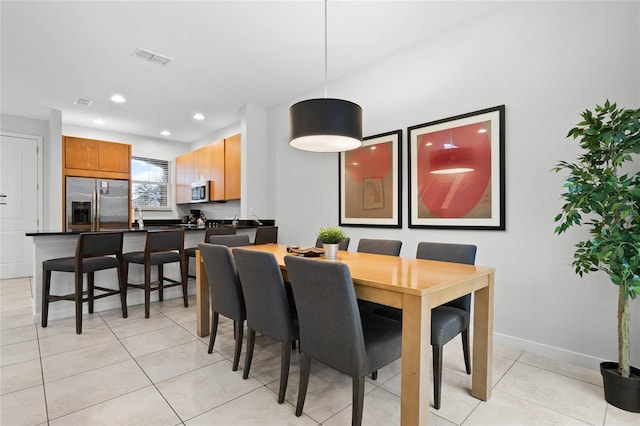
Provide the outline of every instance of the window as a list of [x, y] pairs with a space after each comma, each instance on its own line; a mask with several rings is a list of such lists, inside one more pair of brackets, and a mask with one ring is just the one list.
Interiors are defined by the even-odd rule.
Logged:
[[132, 207], [140, 207], [144, 209], [166, 209], [170, 208], [168, 201], [169, 175], [169, 161], [138, 157], [132, 157], [131, 163], [132, 199]]

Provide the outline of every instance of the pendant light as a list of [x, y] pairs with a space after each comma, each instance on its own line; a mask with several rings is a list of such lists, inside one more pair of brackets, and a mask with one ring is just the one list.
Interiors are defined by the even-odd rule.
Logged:
[[327, 0], [324, 1], [325, 16], [325, 97], [298, 102], [290, 107], [290, 146], [302, 150], [316, 152], [340, 152], [354, 149], [362, 146], [362, 110], [360, 106], [349, 101], [327, 97]]

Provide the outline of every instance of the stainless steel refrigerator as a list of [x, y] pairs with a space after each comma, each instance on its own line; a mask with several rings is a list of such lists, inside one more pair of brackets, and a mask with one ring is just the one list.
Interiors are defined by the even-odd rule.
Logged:
[[105, 229], [122, 229], [129, 228], [130, 197], [128, 180], [73, 177], [66, 177], [66, 231], [87, 231]]

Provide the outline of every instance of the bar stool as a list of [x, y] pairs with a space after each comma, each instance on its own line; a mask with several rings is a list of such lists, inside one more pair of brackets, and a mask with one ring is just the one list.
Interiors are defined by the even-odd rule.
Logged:
[[[42, 327], [47, 327], [49, 303], [62, 300], [70, 300], [75, 302], [76, 328], [76, 334], [82, 334], [82, 302], [88, 302], [89, 313], [93, 313], [94, 307], [94, 300], [113, 295], [120, 294], [123, 318], [127, 318], [126, 287], [122, 280], [123, 264], [123, 232], [94, 232], [92, 233], [80, 233], [75, 256], [62, 258], [49, 259], [42, 263], [43, 271], [42, 317], [41, 321]], [[53, 271], [60, 272], [70, 272], [75, 274], [75, 293], [64, 295], [50, 295], [51, 277]], [[117, 269], [118, 289], [111, 289], [95, 285], [94, 278], [94, 272], [113, 268]], [[84, 291], [84, 273], [88, 274], [87, 291]], [[96, 289], [104, 293], [97, 295], [93, 294]]]
[[255, 233], [254, 244], [258, 245], [260, 244], [277, 243], [278, 230], [278, 226], [258, 226]]
[[[186, 258], [184, 254], [184, 229], [171, 229], [170, 230], [152, 231], [147, 232], [145, 251], [130, 252], [123, 254], [124, 262], [123, 275], [125, 279], [125, 299], [126, 297], [126, 287], [133, 287], [145, 290], [145, 318], [149, 318], [150, 312], [150, 292], [158, 290], [159, 300], [163, 301], [163, 289], [182, 285], [183, 292], [184, 306], [188, 308], [187, 275], [187, 269]], [[129, 263], [144, 265], [144, 283], [129, 283], [128, 278]], [[163, 264], [180, 262], [180, 280], [164, 277]], [[151, 281], [151, 266], [158, 266], [158, 281]], [[165, 281], [171, 283], [165, 285]]]
[[[217, 227], [207, 228], [205, 232], [204, 242], [209, 244], [209, 238], [213, 235], [236, 235], [236, 226], [221, 226]], [[190, 247], [185, 249], [185, 254], [187, 261], [187, 266], [188, 268], [190, 258], [195, 258], [196, 254], [197, 247]], [[196, 278], [196, 276], [188, 273], [188, 278]]]

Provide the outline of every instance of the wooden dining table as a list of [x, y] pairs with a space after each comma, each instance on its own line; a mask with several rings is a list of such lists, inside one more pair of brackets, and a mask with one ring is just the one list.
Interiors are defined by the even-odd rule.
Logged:
[[[431, 309], [469, 293], [474, 292], [473, 323], [472, 376], [471, 395], [486, 402], [491, 396], [492, 353], [493, 341], [493, 294], [494, 268], [488, 267], [392, 256], [345, 251], [339, 251], [337, 259], [330, 260], [318, 257], [324, 261], [338, 261], [348, 265], [358, 298], [402, 309], [401, 406], [401, 426], [426, 425], [428, 421], [430, 386], [430, 357]], [[196, 254], [197, 318], [197, 332], [200, 337], [208, 336], [210, 327], [210, 311], [208, 279], [198, 250]], [[286, 245], [279, 244], [250, 245], [244, 248], [273, 253], [286, 279], [285, 256], [289, 255]]]

